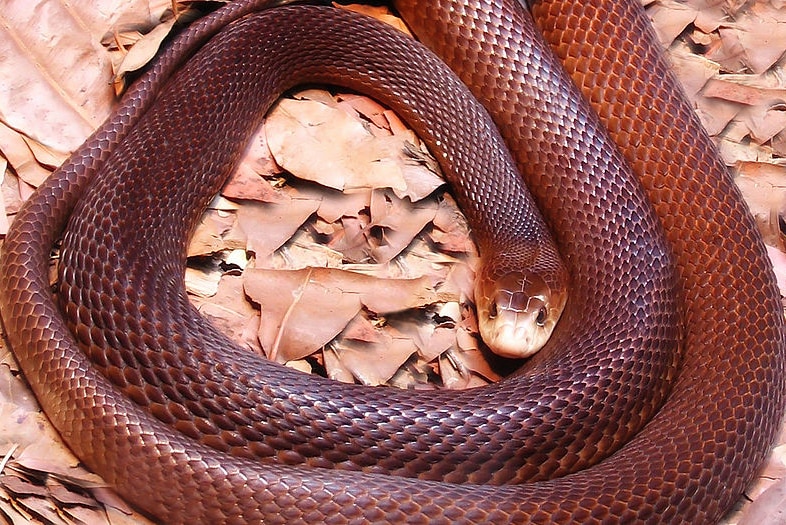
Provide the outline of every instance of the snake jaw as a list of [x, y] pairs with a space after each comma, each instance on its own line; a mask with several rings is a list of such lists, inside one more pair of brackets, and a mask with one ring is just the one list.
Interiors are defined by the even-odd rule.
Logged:
[[552, 290], [541, 277], [520, 273], [509, 273], [498, 279], [491, 281], [481, 279], [476, 288], [476, 295], [480, 335], [491, 351], [500, 356], [511, 358], [523, 358], [531, 356], [541, 349], [548, 340], [561, 315], [567, 296], [566, 292]]

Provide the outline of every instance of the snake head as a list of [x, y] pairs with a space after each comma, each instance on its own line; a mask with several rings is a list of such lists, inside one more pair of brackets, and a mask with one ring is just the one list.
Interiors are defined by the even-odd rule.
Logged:
[[475, 292], [480, 334], [491, 351], [503, 357], [516, 358], [528, 357], [540, 350], [549, 338], [563, 310], [567, 297], [566, 291], [552, 289], [541, 276], [523, 272], [510, 272], [497, 279], [478, 279]]

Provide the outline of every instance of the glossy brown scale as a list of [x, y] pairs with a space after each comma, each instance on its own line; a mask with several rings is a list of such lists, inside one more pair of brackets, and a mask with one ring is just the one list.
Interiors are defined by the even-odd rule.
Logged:
[[[132, 502], [164, 523], [316, 523], [680, 522], [715, 522], [737, 498], [766, 454], [783, 411], [784, 334], [778, 294], [760, 236], [734, 185], [666, 67], [641, 8], [636, 2], [534, 2], [539, 25], [600, 115], [599, 121], [516, 2], [398, 1], [397, 6], [424, 42], [442, 57], [485, 105], [513, 154], [510, 160], [481, 112], [450, 74], [407, 37], [371, 21], [330, 8], [293, 8], [248, 15], [266, 5], [262, 0], [233, 3], [191, 26], [129, 91], [117, 111], [24, 206], [4, 243], [0, 307], [12, 348], [45, 411], [74, 452]], [[254, 123], [283, 89], [308, 80], [343, 84], [387, 102], [440, 152], [457, 152], [443, 157], [465, 192], [461, 207], [475, 224], [481, 253], [500, 253], [486, 268], [506, 268], [505, 245], [524, 227], [519, 184], [508, 167], [514, 159], [527, 180], [570, 272], [570, 297], [551, 341], [517, 373], [496, 385], [455, 393], [370, 389], [308, 377], [245, 354], [204, 323], [189, 304], [182, 287], [185, 240], [202, 207], [228, 172]], [[66, 223], [61, 292], [62, 314], [48, 288], [48, 255]], [[178, 147], [156, 149], [162, 132]], [[624, 147], [620, 153], [601, 122]]]

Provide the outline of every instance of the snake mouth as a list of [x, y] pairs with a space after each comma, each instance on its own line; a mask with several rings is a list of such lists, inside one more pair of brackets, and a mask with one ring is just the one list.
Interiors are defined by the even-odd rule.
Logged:
[[511, 358], [526, 358], [538, 352], [548, 341], [560, 317], [568, 295], [562, 290], [553, 290], [540, 276], [523, 272], [511, 272], [496, 280], [480, 279], [476, 287], [476, 302], [478, 310], [478, 322], [481, 336], [491, 351], [500, 356]]

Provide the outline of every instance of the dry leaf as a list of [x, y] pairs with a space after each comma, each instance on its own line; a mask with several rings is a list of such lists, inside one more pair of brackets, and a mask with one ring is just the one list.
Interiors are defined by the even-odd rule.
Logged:
[[744, 516], [738, 521], [738, 525], [781, 525], [786, 522], [786, 479], [781, 479], [765, 491], [752, 502]]
[[115, 101], [114, 93], [107, 79], [111, 77], [111, 62], [108, 52], [98, 44], [104, 34], [133, 4], [142, 5], [147, 13], [148, 4], [146, 0], [131, 1], [123, 0], [96, 10], [89, 2], [65, 3], [54, 0], [31, 2], [27, 0], [4, 0], [0, 15], [0, 57], [0, 74], [5, 81], [0, 84], [0, 113], [4, 124], [16, 130], [23, 130], [26, 135], [57, 151], [68, 152], [78, 147], [93, 130], [106, 119]]
[[143, 35], [136, 33], [140, 36], [134, 42], [129, 52], [125, 54], [122, 60], [114, 68], [115, 74], [115, 78], [119, 78], [130, 72], [138, 70], [149, 62], [157, 53], [164, 38], [170, 33], [173, 26], [177, 20], [175, 17], [169, 17], [166, 21], [156, 25], [147, 33]]
[[[371, 188], [392, 188], [399, 197], [408, 196], [416, 202], [444, 183], [429, 170], [406, 162], [406, 156], [411, 156], [412, 146], [398, 136], [374, 136], [360, 121], [339, 108], [311, 100], [282, 99], [271, 111], [265, 124], [265, 130], [269, 146], [277, 163], [298, 178], [316, 182], [328, 187], [348, 192]], [[419, 184], [408, 184], [406, 176], [414, 172]]]
[[350, 372], [355, 379], [362, 384], [370, 386], [377, 386], [387, 383], [399, 369], [412, 355], [417, 353], [418, 349], [408, 337], [396, 337], [394, 330], [387, 329], [383, 332], [378, 342], [362, 342], [354, 340], [347, 340], [335, 343], [332, 347], [343, 367]]
[[662, 0], [648, 10], [648, 14], [652, 20], [660, 42], [667, 46], [671, 44], [685, 29], [689, 24], [693, 23], [696, 18], [698, 10], [694, 7], [687, 4], [671, 1]]
[[220, 251], [240, 247], [245, 247], [245, 241], [240, 246], [234, 245], [227, 240], [227, 235], [237, 224], [237, 213], [229, 213], [210, 208], [202, 216], [189, 242], [187, 253], [188, 257], [204, 255], [209, 255]]
[[432, 304], [438, 299], [427, 278], [400, 280], [384, 279], [328, 268], [311, 268], [303, 270], [279, 271], [252, 269], [244, 273], [246, 294], [261, 307], [262, 321], [260, 328], [260, 341], [268, 356], [281, 362], [300, 359], [311, 354], [335, 338], [360, 311], [363, 306], [374, 312], [381, 314]]
[[786, 167], [763, 163], [744, 162], [737, 165], [739, 174], [736, 180], [765, 238], [766, 242], [774, 246], [780, 246], [780, 231], [778, 215], [786, 209]]
[[401, 199], [388, 190], [375, 190], [372, 194], [370, 213], [369, 231], [374, 241], [370, 254], [373, 260], [379, 263], [388, 262], [401, 253], [412, 241], [415, 236], [428, 224], [432, 221], [436, 214], [437, 206], [431, 199], [413, 203], [407, 198]]
[[210, 301], [200, 300], [192, 301], [200, 313], [205, 317], [217, 328], [241, 346], [261, 355], [263, 354], [262, 349], [257, 336], [260, 326], [259, 312], [248, 302], [241, 299], [245, 297], [244, 284], [244, 276], [224, 274], [220, 278], [220, 283]]
[[315, 199], [302, 199], [296, 198], [282, 204], [249, 202], [239, 208], [237, 214], [238, 224], [247, 237], [247, 250], [255, 255], [258, 260], [264, 260], [291, 238], [299, 227], [319, 208], [320, 201]]
[[741, 19], [737, 20], [738, 35], [740, 47], [746, 50], [745, 59], [745, 65], [751, 69], [754, 74], [763, 73], [767, 71], [783, 56], [786, 49], [786, 10], [775, 8], [765, 2], [752, 3], [750, 8]]

